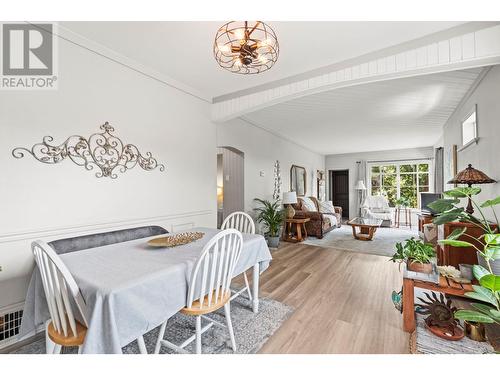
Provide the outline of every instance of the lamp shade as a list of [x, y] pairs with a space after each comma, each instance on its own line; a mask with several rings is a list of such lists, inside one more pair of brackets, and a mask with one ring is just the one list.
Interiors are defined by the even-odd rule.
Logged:
[[282, 203], [285, 204], [296, 204], [297, 202], [297, 197], [296, 192], [292, 191], [293, 192], [284, 192], [283, 194], [283, 198]]
[[[474, 184], [482, 184], [493, 183], [497, 182], [486, 175], [486, 174], [481, 171], [474, 169], [470, 163], [467, 168], [459, 172], [453, 179], [448, 182], [450, 184], [466, 184], [470, 187]], [[468, 198], [468, 204], [466, 210], [467, 213], [472, 215], [474, 212], [472, 201], [470, 195]]]
[[363, 181], [364, 180], [359, 180], [356, 185], [355, 188], [355, 190], [366, 190], [366, 187]]
[[470, 163], [467, 168], [459, 172], [453, 179], [448, 182], [450, 184], [466, 184], [470, 185], [474, 184], [478, 184], [495, 183], [496, 181], [487, 176], [484, 172], [474, 169]]

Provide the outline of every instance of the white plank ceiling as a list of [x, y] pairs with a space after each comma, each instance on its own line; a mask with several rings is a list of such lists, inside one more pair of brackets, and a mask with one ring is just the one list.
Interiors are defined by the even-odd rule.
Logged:
[[231, 73], [219, 67], [213, 56], [213, 43], [216, 32], [226, 21], [208, 22], [61, 22], [60, 26], [83, 36], [193, 88], [210, 98], [267, 83], [328, 65], [415, 39], [465, 23], [463, 22], [331, 22], [269, 22], [277, 34], [280, 46], [280, 56], [276, 65], [270, 71], [256, 75], [241, 75]]
[[322, 154], [335, 154], [431, 146], [439, 139], [443, 126], [480, 73], [482, 68], [473, 69], [391, 80], [338, 89], [303, 97], [262, 109], [245, 115], [244, 119], [273, 133], [278, 134], [307, 148]]

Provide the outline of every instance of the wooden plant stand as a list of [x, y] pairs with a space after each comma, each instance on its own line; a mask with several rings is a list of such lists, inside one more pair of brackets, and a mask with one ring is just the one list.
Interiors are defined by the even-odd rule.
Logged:
[[414, 287], [433, 291], [455, 296], [462, 296], [467, 292], [473, 291], [471, 284], [463, 284], [457, 283], [440, 275], [439, 284], [407, 278], [403, 278], [403, 328], [405, 332], [411, 333], [415, 331], [416, 326], [414, 298]]
[[[402, 225], [409, 227], [411, 229], [412, 228], [411, 219], [411, 209], [406, 207], [396, 207], [395, 209], [394, 222], [394, 227], [399, 228], [401, 224]], [[404, 221], [404, 225], [401, 219], [401, 212], [403, 212]]]

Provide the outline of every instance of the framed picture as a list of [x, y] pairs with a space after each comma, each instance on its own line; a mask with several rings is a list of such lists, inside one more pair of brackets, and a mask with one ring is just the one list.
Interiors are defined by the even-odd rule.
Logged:
[[290, 190], [296, 192], [297, 196], [306, 196], [306, 169], [303, 167], [292, 165], [290, 172]]
[[445, 158], [444, 173], [444, 181], [446, 185], [448, 185], [448, 189], [458, 186], [455, 184], [449, 184], [447, 182], [455, 177], [458, 172], [458, 149], [457, 145], [451, 145], [449, 149], [446, 150]]

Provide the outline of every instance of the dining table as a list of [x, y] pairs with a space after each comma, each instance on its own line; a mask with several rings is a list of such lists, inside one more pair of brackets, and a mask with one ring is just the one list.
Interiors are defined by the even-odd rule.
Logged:
[[[161, 236], [154, 236], [61, 254], [60, 257], [69, 270], [78, 285], [86, 304], [89, 324], [81, 353], [122, 353], [122, 348], [158, 326], [185, 307], [191, 272], [204, 246], [219, 230], [210, 228], [198, 227], [188, 231], [204, 232], [203, 238], [181, 246], [160, 248], [148, 246], [148, 241]], [[269, 267], [272, 257], [263, 235], [242, 233], [243, 241], [241, 254], [233, 275], [238, 275], [252, 268], [253, 275], [252, 292], [252, 307], [255, 314], [259, 311], [259, 275]], [[32, 335], [49, 320], [50, 316], [38, 268], [35, 267], [28, 287], [20, 333], [22, 338]], [[141, 353], [145, 352], [145, 347], [139, 344]]]

